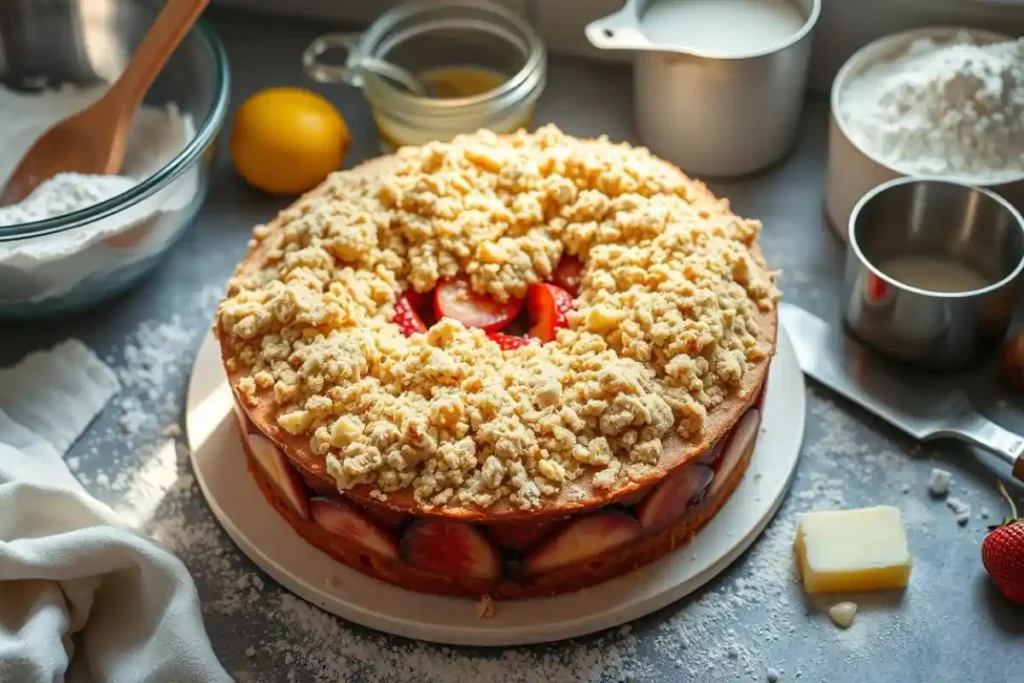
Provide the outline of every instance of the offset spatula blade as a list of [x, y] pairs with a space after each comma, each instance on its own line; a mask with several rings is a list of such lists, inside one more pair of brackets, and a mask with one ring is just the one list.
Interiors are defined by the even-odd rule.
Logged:
[[875, 356], [864, 346], [811, 313], [789, 304], [780, 304], [780, 317], [795, 350], [800, 366], [804, 373], [918, 440], [926, 440], [947, 437], [961, 440], [991, 451], [1010, 464], [1015, 477], [1024, 482], [1024, 439], [996, 424], [976, 411], [964, 393], [934, 381], [920, 374], [905, 371]]

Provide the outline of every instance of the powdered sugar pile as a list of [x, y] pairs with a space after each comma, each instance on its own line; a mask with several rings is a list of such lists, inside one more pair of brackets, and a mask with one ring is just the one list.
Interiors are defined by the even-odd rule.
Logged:
[[998, 182], [1020, 175], [1024, 167], [1024, 39], [981, 45], [966, 32], [960, 32], [947, 42], [924, 38], [913, 41], [901, 55], [871, 66], [850, 81], [840, 96], [839, 113], [854, 142], [879, 159], [905, 173], [965, 176], [976, 182]]

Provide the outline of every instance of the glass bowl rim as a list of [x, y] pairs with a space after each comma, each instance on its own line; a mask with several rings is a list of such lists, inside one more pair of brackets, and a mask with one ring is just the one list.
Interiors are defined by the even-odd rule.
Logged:
[[40, 220], [0, 227], [0, 243], [60, 233], [80, 227], [115, 214], [149, 197], [185, 172], [206, 149], [220, 127], [226, 114], [229, 90], [229, 71], [226, 51], [222, 42], [207, 19], [200, 17], [192, 28], [212, 52], [216, 71], [215, 76], [213, 106], [193, 138], [180, 152], [148, 178], [124, 192], [103, 201], [72, 212]]

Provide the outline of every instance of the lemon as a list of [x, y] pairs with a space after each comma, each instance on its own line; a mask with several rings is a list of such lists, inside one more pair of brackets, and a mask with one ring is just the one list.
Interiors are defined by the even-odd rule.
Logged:
[[330, 173], [340, 167], [351, 142], [349, 130], [342, 116], [328, 100], [313, 92], [297, 88], [272, 88], [258, 92], [243, 103], [235, 116], [229, 146], [230, 155], [237, 171], [251, 185], [272, 194], [298, 194], [316, 186]]

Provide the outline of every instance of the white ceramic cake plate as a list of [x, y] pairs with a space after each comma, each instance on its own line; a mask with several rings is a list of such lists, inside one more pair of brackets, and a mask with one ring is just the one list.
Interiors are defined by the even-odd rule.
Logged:
[[804, 429], [805, 409], [804, 382], [789, 339], [780, 326], [777, 356], [771, 366], [761, 430], [752, 462], [741, 484], [711, 521], [690, 542], [633, 575], [616, 578], [582, 592], [544, 598], [498, 602], [491, 618], [479, 618], [476, 601], [415, 593], [372, 579], [330, 558], [298, 536], [265, 500], [247, 470], [233, 412], [232, 397], [221, 363], [218, 346], [211, 334], [198, 352], [188, 390], [186, 428], [196, 477], [211, 510], [243, 552], [286, 589], [329, 612], [369, 628], [411, 638], [454, 645], [503, 646], [555, 641], [614, 627], [655, 611], [691, 593], [727, 567], [757, 538], [781, 504], [796, 466]]

